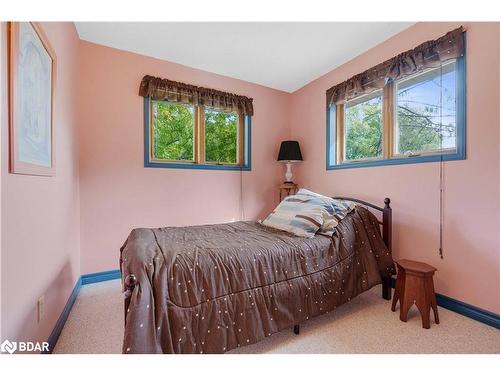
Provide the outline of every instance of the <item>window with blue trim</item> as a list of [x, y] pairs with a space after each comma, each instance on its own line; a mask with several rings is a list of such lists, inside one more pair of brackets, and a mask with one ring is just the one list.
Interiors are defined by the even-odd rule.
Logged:
[[438, 68], [427, 69], [394, 81], [390, 81], [381, 89], [368, 94], [356, 97], [341, 104], [331, 105], [327, 111], [327, 169], [355, 168], [391, 164], [413, 163], [465, 159], [465, 132], [466, 126], [465, 107], [465, 56], [442, 63]]
[[239, 170], [251, 170], [250, 151], [250, 117], [234, 111], [226, 111], [206, 106], [155, 100], [144, 97], [144, 136], [145, 142], [144, 149], [145, 167], [208, 169]]

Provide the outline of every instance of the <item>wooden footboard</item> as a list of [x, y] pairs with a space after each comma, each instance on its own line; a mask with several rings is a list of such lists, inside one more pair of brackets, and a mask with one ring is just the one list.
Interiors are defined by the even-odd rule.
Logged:
[[[348, 197], [333, 197], [334, 199], [345, 200], [355, 202], [372, 209], [382, 212], [382, 221], [378, 221], [382, 228], [382, 238], [388, 249], [392, 254], [392, 209], [390, 206], [391, 198], [384, 198], [384, 207], [381, 207], [362, 200], [357, 199]], [[387, 277], [382, 279], [382, 297], [387, 300], [391, 300], [391, 277]]]

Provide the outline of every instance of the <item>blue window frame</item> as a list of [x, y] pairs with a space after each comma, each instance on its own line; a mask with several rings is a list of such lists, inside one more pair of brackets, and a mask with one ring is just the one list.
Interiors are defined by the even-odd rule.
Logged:
[[206, 162], [201, 163], [191, 160], [184, 162], [183, 160], [175, 161], [165, 161], [152, 158], [152, 147], [151, 136], [152, 132], [151, 125], [151, 107], [152, 102], [149, 97], [145, 97], [143, 102], [144, 104], [144, 167], [153, 168], [197, 169], [218, 170], [251, 171], [251, 116], [246, 115], [242, 116], [243, 121], [242, 128], [242, 139], [239, 147], [243, 146], [241, 157], [241, 162], [238, 164], [222, 164]]
[[[346, 147], [345, 122], [345, 106], [331, 105], [326, 112], [326, 169], [328, 170], [390, 165], [456, 160], [462, 160], [466, 158], [466, 64], [465, 55], [438, 69], [441, 77], [445, 77], [446, 71], [448, 80], [451, 76], [455, 77], [448, 88], [453, 88], [454, 93], [455, 107], [447, 113], [444, 109], [443, 100], [441, 95], [440, 110], [440, 149], [422, 150], [401, 152], [406, 148], [398, 144], [398, 111], [389, 111], [391, 118], [387, 121], [388, 125], [382, 124], [385, 150], [382, 156], [355, 160], [345, 160]], [[398, 108], [398, 81], [387, 84], [384, 90], [384, 100], [391, 100], [391, 108]], [[443, 112], [445, 117], [452, 117], [453, 129], [452, 135], [446, 139], [443, 135]], [[421, 80], [417, 82], [419, 78], [415, 78], [413, 87], [428, 82], [423, 74]], [[413, 82], [405, 83], [401, 79], [401, 87], [410, 87]], [[336, 124], [339, 117], [343, 122], [339, 128]], [[386, 95], [386, 90], [392, 90], [392, 94]], [[441, 87], [443, 87], [444, 78], [441, 78]], [[356, 102], [362, 102], [362, 99], [356, 98]], [[454, 145], [447, 148], [447, 142]], [[343, 139], [337, 139], [338, 135]]]

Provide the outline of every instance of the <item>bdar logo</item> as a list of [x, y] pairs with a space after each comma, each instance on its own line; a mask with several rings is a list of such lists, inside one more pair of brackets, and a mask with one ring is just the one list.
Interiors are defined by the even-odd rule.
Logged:
[[13, 354], [17, 349], [17, 343], [15, 342], [10, 342], [9, 340], [5, 340], [0, 346], [0, 351], [3, 353], [7, 352], [11, 354]]

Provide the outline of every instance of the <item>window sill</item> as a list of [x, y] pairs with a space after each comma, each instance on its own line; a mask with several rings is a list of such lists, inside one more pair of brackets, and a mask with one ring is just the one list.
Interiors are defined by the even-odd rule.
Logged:
[[[367, 161], [356, 162], [352, 162], [341, 164], [327, 165], [325, 169], [329, 170], [359, 168], [390, 165], [413, 164], [431, 162], [439, 162], [441, 159], [441, 155], [436, 154], [434, 155], [427, 155], [411, 157], [398, 158]], [[465, 152], [457, 152], [459, 153], [446, 154], [442, 155], [443, 161], [462, 160], [466, 160]]]
[[145, 162], [143, 167], [152, 168], [160, 168], [183, 169], [189, 169], [212, 170], [222, 170], [247, 171], [251, 171], [251, 166], [245, 165], [247, 166], [228, 165], [206, 164], [180, 163], [174, 163], [152, 162]]

